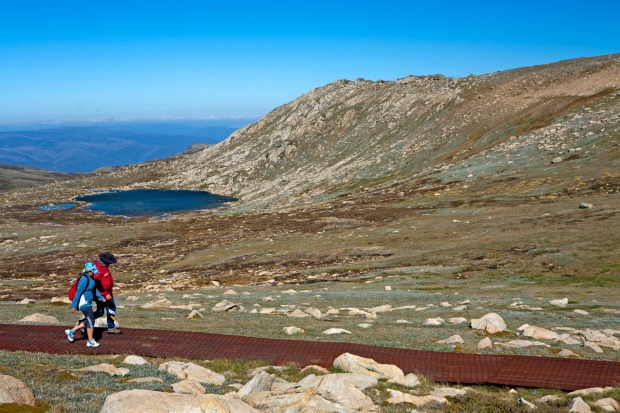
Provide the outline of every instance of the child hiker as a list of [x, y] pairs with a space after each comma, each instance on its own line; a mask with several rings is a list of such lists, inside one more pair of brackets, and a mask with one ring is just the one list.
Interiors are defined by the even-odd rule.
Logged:
[[84, 317], [74, 328], [65, 330], [67, 337], [70, 342], [74, 342], [74, 334], [76, 330], [86, 328], [88, 338], [87, 347], [96, 347], [100, 344], [93, 339], [94, 325], [94, 315], [92, 307], [92, 302], [95, 298], [100, 301], [105, 302], [106, 300], [97, 290], [94, 278], [94, 274], [98, 271], [96, 266], [91, 262], [87, 262], [84, 267], [83, 274], [78, 281], [76, 293], [71, 305], [71, 312], [74, 313], [78, 309], [83, 313]]

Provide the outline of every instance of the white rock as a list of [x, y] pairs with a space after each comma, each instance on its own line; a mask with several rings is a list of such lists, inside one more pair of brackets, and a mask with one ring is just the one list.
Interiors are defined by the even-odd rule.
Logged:
[[573, 357], [580, 357], [579, 355], [570, 350], [566, 349], [563, 349], [557, 354], [561, 357], [566, 357], [564, 358]]
[[203, 367], [190, 362], [188, 363], [175, 361], [171, 361], [160, 364], [159, 369], [160, 370], [166, 371], [182, 379], [191, 379], [208, 384], [221, 385], [225, 382], [226, 378], [222, 375], [214, 372], [209, 369]]
[[241, 311], [243, 308], [239, 305], [231, 302], [227, 300], [223, 300], [216, 304], [212, 309], [212, 311], [219, 312], [237, 311]]
[[0, 404], [6, 404], [13, 403], [34, 406], [36, 401], [36, 400], [32, 391], [25, 383], [9, 375], [0, 375]]
[[536, 400], [536, 402], [541, 403], [551, 403], [556, 402], [562, 400], [562, 397], [555, 395], [546, 395]]
[[592, 350], [597, 353], [604, 353], [604, 352], [600, 346], [595, 343], [587, 341], [583, 344], [584, 348], [588, 348]]
[[315, 365], [308, 365], [301, 369], [299, 373], [304, 374], [309, 371], [313, 371], [318, 372], [323, 374], [327, 374], [331, 373], [325, 368], [321, 366]]
[[528, 401], [522, 397], [518, 399], [519, 404], [520, 404], [525, 406], [530, 409], [536, 409], [536, 406], [532, 403]]
[[353, 334], [349, 331], [341, 328], [331, 328], [329, 329], [324, 331], [323, 334], [327, 335], [342, 334]]
[[106, 363], [102, 363], [97, 365], [76, 369], [76, 371], [83, 372], [99, 372], [106, 373], [112, 376], [124, 376], [129, 373], [129, 369], [125, 368], [118, 368], [111, 364]]
[[550, 340], [560, 340], [560, 335], [555, 332], [541, 327], [531, 326], [526, 324], [526, 325], [519, 327], [518, 331], [521, 331], [521, 334], [526, 337], [530, 337], [535, 339]]
[[188, 394], [205, 394], [206, 390], [201, 384], [201, 383], [195, 380], [191, 379], [186, 379], [172, 385], [173, 390], [175, 393]]
[[284, 327], [283, 330], [287, 335], [291, 335], [303, 333], [305, 331], [300, 328], [294, 326], [290, 326], [288, 327]]
[[398, 324], [410, 324], [412, 323], [407, 320], [401, 319], [400, 319], [395, 322]]
[[372, 327], [372, 324], [367, 323], [357, 324], [358, 327], [366, 329]]
[[540, 342], [536, 342], [525, 340], [513, 340], [508, 342], [500, 343], [493, 343], [497, 346], [505, 347], [510, 348], [524, 348], [534, 346], [539, 346], [550, 347], [550, 345]]
[[464, 343], [464, 341], [460, 335], [453, 335], [446, 339], [438, 341], [435, 343], [444, 344], [460, 344]]
[[275, 379], [275, 375], [267, 373], [263, 371], [257, 374], [249, 381], [238, 391], [236, 396], [239, 398], [243, 398], [245, 396], [249, 394], [254, 393], [265, 391], [270, 391]]
[[132, 365], [150, 365], [150, 364], [147, 360], [140, 356], [134, 355], [128, 355], [122, 362], [122, 363]]
[[367, 312], [372, 313], [378, 313], [389, 312], [393, 311], [393, 307], [392, 306], [388, 304], [384, 304], [384, 305], [377, 306], [370, 308], [367, 309]]
[[603, 394], [614, 389], [611, 387], [604, 387], [606, 388], [598, 387], [592, 387], [594, 388], [589, 388], [581, 389], [571, 392], [566, 395], [571, 396], [585, 396], [598, 395]]
[[479, 349], [492, 348], [493, 345], [491, 339], [488, 337], [486, 337], [478, 342], [477, 348]]
[[417, 407], [421, 407], [430, 403], [437, 404], [449, 404], [448, 400], [444, 397], [430, 396], [432, 395], [422, 396], [416, 396], [409, 394], [390, 389], [386, 390], [390, 393], [391, 397], [386, 400], [389, 404], [409, 403], [413, 404]]
[[398, 367], [394, 365], [377, 363], [375, 360], [358, 356], [348, 353], [343, 353], [335, 359], [333, 365], [338, 368], [346, 372], [364, 374], [380, 379], [391, 379], [397, 377], [404, 377], [403, 371]]
[[425, 320], [424, 325], [428, 325], [435, 326], [441, 325], [445, 323], [445, 320], [439, 317], [435, 317], [437, 318], [429, 318]]
[[311, 317], [310, 316], [310, 315], [305, 312], [298, 309], [295, 309], [294, 311], [287, 315], [290, 317], [299, 318]]
[[319, 309], [310, 307], [312, 308], [309, 308], [305, 309], [305, 312], [310, 315], [316, 319], [323, 319], [323, 315]]
[[229, 289], [222, 293], [224, 295], [236, 295], [238, 294], [235, 290], [231, 289]]
[[196, 412], [249, 413], [261, 413], [240, 400], [223, 396], [210, 394], [198, 395], [181, 394], [151, 391], [149, 390], [127, 390], [116, 393], [110, 395], [106, 398], [103, 406], [99, 413], [147, 413]]
[[187, 316], [186, 318], [191, 319], [198, 319], [203, 318], [203, 316], [200, 311], [196, 310], [192, 310]]
[[53, 297], [51, 300], [52, 303], [59, 302], [67, 304], [71, 304], [72, 301], [66, 296], [62, 296], [60, 297]]
[[460, 324], [468, 322], [467, 318], [459, 317], [457, 318], [451, 318], [447, 321], [452, 324]]
[[568, 298], [564, 298], [562, 299], [558, 299], [552, 300], [548, 303], [551, 304], [553, 306], [563, 308], [567, 306], [569, 301]]
[[572, 413], [591, 413], [591, 409], [589, 405], [580, 397], [578, 397], [574, 399], [569, 403], [570, 408], [569, 412]]
[[502, 332], [506, 330], [506, 325], [504, 321], [498, 314], [494, 313], [489, 313], [478, 319], [471, 319], [471, 327], [475, 329], [484, 330], [491, 334]]
[[166, 308], [170, 307], [171, 303], [168, 299], [164, 298], [160, 298], [152, 301], [143, 305], [142, 304], [142, 308], [147, 308], [145, 309], [152, 308]]
[[405, 387], [412, 388], [419, 386], [421, 383], [418, 377], [414, 373], [410, 373], [405, 376], [396, 376], [388, 380], [388, 383], [401, 385]]
[[277, 312], [276, 308], [270, 307], [268, 308], [261, 308], [259, 312], [258, 310], [258, 313], [263, 314], [267, 314], [269, 315], [274, 314]]
[[32, 304], [36, 302], [34, 299], [25, 298], [20, 301], [17, 302], [17, 304], [25, 305], [30, 304]]
[[595, 406], [605, 411], [614, 412], [620, 411], [620, 403], [616, 400], [612, 398], [604, 398], [594, 402], [594, 406]]
[[589, 312], [588, 312], [584, 310], [579, 309], [575, 309], [573, 312], [580, 315], [589, 315]]
[[454, 397], [464, 395], [467, 393], [467, 389], [457, 389], [448, 387], [445, 387], [441, 388], [437, 388], [433, 390], [430, 394], [434, 396], [441, 397]]
[[22, 322], [37, 323], [45, 324], [56, 325], [60, 324], [58, 320], [55, 317], [47, 315], [35, 313], [35, 314], [30, 315], [25, 317], [18, 321]]
[[386, 286], [383, 288], [387, 291], [391, 291], [392, 289], [392, 287], [390, 286]]

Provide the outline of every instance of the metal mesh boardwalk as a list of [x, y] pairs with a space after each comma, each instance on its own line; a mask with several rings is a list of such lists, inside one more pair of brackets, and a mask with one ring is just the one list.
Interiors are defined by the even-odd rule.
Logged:
[[73, 344], [68, 342], [61, 326], [29, 326], [0, 324], [0, 349], [59, 354], [129, 354], [151, 357], [168, 358], [209, 359], [263, 360], [271, 364], [295, 363], [301, 366], [313, 364], [329, 367], [337, 356], [346, 352], [373, 359], [380, 363], [398, 365], [406, 373], [421, 374], [436, 381], [463, 384], [488, 384], [573, 390], [592, 387], [602, 387], [620, 385], [620, 362], [504, 355], [483, 355], [424, 351], [337, 342], [320, 342], [261, 338], [192, 332], [168, 331], [144, 329], [123, 329], [123, 335], [110, 335], [97, 329], [96, 337], [101, 343], [101, 347], [89, 348], [85, 347], [86, 340], [77, 339]]

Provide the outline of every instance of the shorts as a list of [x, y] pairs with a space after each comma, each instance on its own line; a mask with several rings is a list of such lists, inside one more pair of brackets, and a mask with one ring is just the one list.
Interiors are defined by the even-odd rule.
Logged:
[[85, 327], [90, 329], [94, 328], [94, 324], [95, 320], [94, 313], [91, 306], [87, 306], [80, 308], [80, 310], [83, 314], [85, 319], [84, 320]]

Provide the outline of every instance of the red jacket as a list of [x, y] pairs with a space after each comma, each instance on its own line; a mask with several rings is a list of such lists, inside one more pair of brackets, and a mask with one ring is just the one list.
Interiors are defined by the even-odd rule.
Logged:
[[107, 266], [97, 259], [94, 263], [96, 266], [99, 272], [98, 274], [94, 274], [94, 278], [96, 283], [97, 290], [105, 297], [108, 295], [112, 295], [113, 285], [114, 287], [114, 281], [111, 273], [108, 266]]

